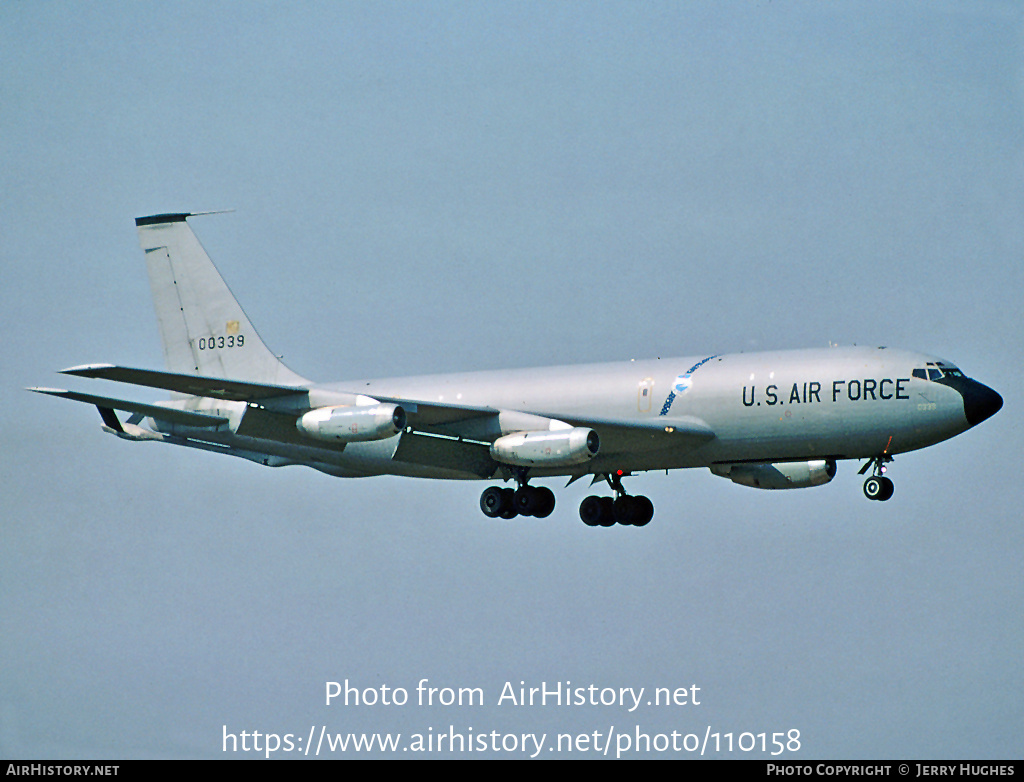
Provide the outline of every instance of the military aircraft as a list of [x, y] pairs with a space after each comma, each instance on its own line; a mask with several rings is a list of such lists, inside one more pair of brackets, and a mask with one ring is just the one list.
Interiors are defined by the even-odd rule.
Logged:
[[553, 491], [529, 482], [557, 476], [607, 482], [613, 496], [587, 496], [578, 510], [589, 526], [646, 525], [654, 514], [649, 498], [627, 494], [622, 479], [636, 472], [701, 467], [743, 486], [765, 489], [809, 488], [830, 482], [839, 460], [866, 459], [864, 493], [870, 500], [889, 500], [894, 484], [884, 473], [894, 455], [926, 447], [957, 435], [995, 414], [1004, 401], [997, 392], [966, 376], [952, 363], [930, 355], [889, 348], [848, 347], [687, 357], [600, 364], [351, 381], [327, 385], [312, 382], [290, 370], [263, 343], [188, 224], [189, 212], [141, 217], [135, 220], [147, 264], [164, 350], [166, 372], [96, 363], [63, 370], [63, 374], [172, 391], [170, 401], [150, 404], [56, 388], [29, 389], [97, 406], [106, 432], [127, 440], [162, 442], [241, 457], [267, 466], [304, 465], [334, 476], [357, 477], [383, 474], [442, 479], [495, 479], [516, 485], [485, 488], [479, 504], [488, 517], [548, 516], [556, 505]]

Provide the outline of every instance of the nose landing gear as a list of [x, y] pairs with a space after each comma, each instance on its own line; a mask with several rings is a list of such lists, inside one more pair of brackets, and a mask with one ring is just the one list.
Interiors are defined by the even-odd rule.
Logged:
[[871, 500], [885, 501], [891, 498], [894, 492], [894, 485], [891, 479], [884, 476], [887, 463], [892, 461], [892, 457], [887, 455], [871, 458], [858, 473], [864, 475], [870, 468], [873, 474], [867, 478], [864, 484], [863, 490], [866, 497]]

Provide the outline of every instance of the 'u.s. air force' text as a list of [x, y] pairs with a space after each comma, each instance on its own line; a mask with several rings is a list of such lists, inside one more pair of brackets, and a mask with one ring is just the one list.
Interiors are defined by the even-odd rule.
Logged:
[[756, 386], [744, 386], [742, 393], [743, 404], [748, 407], [764, 404], [768, 406], [821, 403], [823, 395], [826, 401], [873, 401], [906, 400], [910, 398], [906, 390], [911, 378], [881, 379], [868, 379], [840, 380], [831, 381], [831, 391], [826, 387], [823, 392], [822, 383], [815, 381], [793, 382], [787, 396], [785, 385], [771, 384], [761, 389]]

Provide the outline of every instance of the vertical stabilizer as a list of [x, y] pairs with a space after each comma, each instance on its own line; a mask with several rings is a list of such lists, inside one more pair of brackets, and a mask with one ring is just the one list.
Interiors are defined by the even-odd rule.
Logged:
[[283, 385], [306, 384], [306, 380], [289, 369], [266, 347], [186, 221], [190, 214], [155, 215], [136, 219], [141, 247], [145, 252], [150, 282], [168, 371]]

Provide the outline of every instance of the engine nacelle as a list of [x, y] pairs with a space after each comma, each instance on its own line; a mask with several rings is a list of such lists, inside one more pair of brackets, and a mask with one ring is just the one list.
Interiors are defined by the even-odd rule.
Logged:
[[500, 463], [518, 466], [537, 466], [554, 467], [576, 465], [588, 461], [598, 454], [600, 446], [599, 436], [593, 429], [581, 427], [567, 429], [517, 432], [503, 436], [494, 441], [490, 448], [491, 457]]
[[831, 481], [836, 473], [836, 461], [830, 459], [801, 462], [716, 464], [710, 466], [710, 470], [716, 475], [727, 478], [738, 484], [761, 489], [779, 489], [804, 488], [826, 484]]
[[386, 439], [399, 433], [406, 427], [406, 413], [400, 405], [387, 403], [347, 406], [333, 406], [317, 408], [306, 413], [297, 420], [296, 427], [302, 432], [314, 438], [345, 443]]

